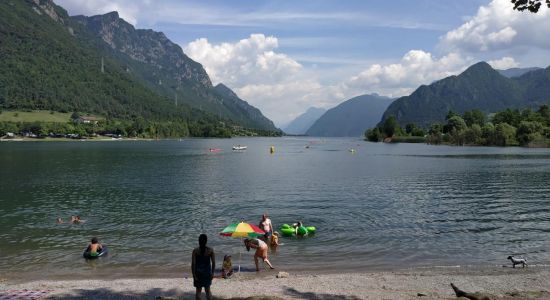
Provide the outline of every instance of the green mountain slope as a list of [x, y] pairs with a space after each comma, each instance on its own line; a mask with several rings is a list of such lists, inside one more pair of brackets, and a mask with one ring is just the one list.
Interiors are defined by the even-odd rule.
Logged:
[[[203, 66], [186, 56], [180, 46], [172, 42], [162, 33], [151, 30], [137, 29], [119, 17], [115, 11], [107, 14], [89, 17], [81, 16], [70, 17], [74, 22], [83, 26], [97, 38], [103, 41], [99, 46], [101, 51], [110, 53], [126, 66], [126, 71], [139, 79], [156, 92], [172, 99], [174, 103], [187, 104], [195, 108], [209, 112], [221, 118], [230, 119], [245, 127], [266, 130], [277, 130], [271, 121], [264, 116], [260, 111], [243, 101], [224, 101], [224, 94], [214, 88]], [[230, 91], [232, 100], [238, 99], [234, 93]]]
[[[258, 124], [242, 116], [231, 115], [223, 104], [221, 97], [212, 86], [208, 77], [202, 66], [184, 55], [180, 47], [172, 43], [161, 33], [145, 30], [132, 34], [133, 27], [125, 29], [129, 34], [117, 36], [115, 47], [101, 38], [77, 17], [71, 18], [66, 11], [49, 0], [15, 0], [0, 2], [0, 90], [0, 109], [49, 110], [66, 112], [77, 111], [103, 115], [110, 119], [129, 120], [143, 119], [158, 122], [182, 122], [199, 131], [201, 126], [211, 128], [225, 125], [239, 125], [251, 128], [274, 130], [273, 124]], [[116, 13], [105, 15], [118, 24], [122, 24]], [[139, 44], [130, 44], [137, 39], [141, 40]]]
[[223, 106], [233, 117], [231, 118], [236, 118], [239, 123], [246, 127], [261, 129], [266, 130], [278, 131], [272, 121], [265, 117], [260, 110], [250, 105], [245, 101], [239, 98], [233, 91], [223, 84], [216, 85], [214, 89]]
[[469, 110], [478, 109], [486, 113], [490, 113], [509, 108], [535, 107], [542, 103], [547, 103], [550, 98], [550, 81], [549, 70], [537, 70], [529, 72], [520, 77], [508, 78], [502, 75], [485, 62], [481, 62], [472, 66], [457, 76], [451, 76], [433, 83], [428, 86], [421, 86], [410, 95], [398, 99], [390, 105], [383, 115], [383, 121], [393, 114], [401, 125], [412, 123], [425, 127], [432, 123], [445, 121], [445, 117], [450, 110], [461, 114]]
[[346, 136], [353, 137], [362, 136], [366, 128], [374, 127], [380, 120], [381, 116], [393, 99], [374, 94], [372, 95], [364, 95], [352, 98], [331, 109], [326, 112], [307, 130], [306, 134], [311, 136], [342, 137]]

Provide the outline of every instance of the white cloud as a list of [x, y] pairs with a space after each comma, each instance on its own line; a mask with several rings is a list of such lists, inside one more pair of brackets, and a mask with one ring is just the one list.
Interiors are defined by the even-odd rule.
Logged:
[[358, 91], [375, 91], [385, 95], [398, 96], [408, 94], [421, 84], [428, 84], [435, 80], [459, 73], [465, 69], [472, 62], [472, 58], [466, 58], [457, 53], [450, 53], [438, 59], [433, 57], [431, 53], [420, 50], [411, 50], [403, 56], [400, 62], [386, 65], [374, 64], [362, 72], [357, 75], [352, 77], [344, 83], [349, 88], [355, 89]]
[[511, 57], [503, 57], [503, 58], [496, 60], [491, 60], [487, 62], [495, 69], [505, 70], [510, 68], [514, 68], [519, 66], [519, 63], [515, 61], [515, 59]]
[[61, 6], [68, 10], [71, 15], [83, 14], [84, 15], [92, 15], [103, 14], [114, 11], [118, 12], [120, 17], [129, 23], [135, 26], [138, 22], [138, 18], [141, 11], [148, 11], [151, 7], [151, 0], [120, 0], [116, 1], [106, 0], [96, 0], [92, 1], [84, 0], [55, 0], [56, 4]]
[[252, 34], [249, 38], [241, 40], [234, 44], [228, 43], [224, 43], [216, 45], [210, 44], [206, 38], [201, 38], [190, 43], [183, 49], [189, 57], [202, 63], [214, 83], [222, 82], [230, 86], [242, 86], [246, 84], [260, 84], [277, 83], [293, 79], [293, 76], [302, 70], [302, 66], [296, 61], [284, 54], [273, 51], [278, 47], [278, 39], [272, 36], [266, 36], [262, 34]]
[[459, 27], [450, 31], [441, 37], [440, 47], [446, 51], [464, 51], [472, 53], [489, 51], [518, 49], [523, 47], [549, 49], [550, 45], [550, 11], [544, 7], [536, 14], [516, 11], [512, 9], [512, 5], [509, 0], [494, 0], [487, 5], [479, 8], [476, 15]]

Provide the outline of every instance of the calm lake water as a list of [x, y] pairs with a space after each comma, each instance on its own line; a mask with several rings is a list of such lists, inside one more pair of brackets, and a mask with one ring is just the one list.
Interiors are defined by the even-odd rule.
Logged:
[[[192, 139], [179, 141], [49, 142], [0, 143], [0, 272], [4, 276], [68, 277], [79, 276], [166, 276], [188, 274], [191, 254], [201, 232], [207, 233], [220, 263], [224, 253], [232, 253], [235, 266], [241, 251], [243, 268], [253, 268], [252, 253], [245, 252], [240, 240], [218, 236], [219, 232], [228, 224], [242, 220], [257, 224], [264, 210], [269, 213], [276, 227], [299, 220], [317, 227], [318, 233], [310, 238], [282, 238], [283, 246], [269, 257], [277, 268], [287, 270], [365, 270], [428, 266], [471, 265], [503, 265], [510, 254], [522, 254], [533, 264], [550, 264], [550, 149], [538, 149], [430, 146], [411, 144], [376, 144], [349, 139], [281, 138], [251, 139]], [[110, 247], [111, 257], [91, 263], [82, 259], [82, 251], [92, 236], [98, 236], [102, 242]], [[66, 218], [77, 214], [87, 221], [81, 225], [55, 224], [56, 217]], [[231, 145], [248, 145], [248, 151], [231, 152]], [[207, 152], [211, 146], [224, 149], [218, 153]], [[269, 145], [275, 145], [276, 153], [269, 154]]]

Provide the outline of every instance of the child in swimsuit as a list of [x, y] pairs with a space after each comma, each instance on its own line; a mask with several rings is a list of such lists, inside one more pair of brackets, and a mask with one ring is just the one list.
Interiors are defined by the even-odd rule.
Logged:
[[91, 240], [91, 242], [88, 246], [86, 250], [86, 252], [90, 252], [90, 256], [97, 256], [103, 251], [102, 246], [98, 241], [97, 237], [93, 237]]
[[270, 246], [274, 249], [275, 249], [280, 245], [278, 241], [279, 239], [279, 234], [278, 232], [274, 232], [272, 236], [271, 237], [271, 241]]
[[231, 255], [225, 255], [224, 258], [222, 269], [222, 277], [225, 279], [230, 278], [233, 274], [233, 269], [232, 264]]

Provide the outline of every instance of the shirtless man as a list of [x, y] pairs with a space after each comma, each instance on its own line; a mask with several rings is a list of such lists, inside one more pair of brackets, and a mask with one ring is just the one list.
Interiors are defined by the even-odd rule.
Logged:
[[273, 232], [273, 228], [271, 220], [268, 217], [267, 213], [265, 213], [262, 215], [262, 219], [260, 223], [260, 227], [265, 233], [263, 240], [266, 242], [269, 242], [271, 238], [271, 236]]

